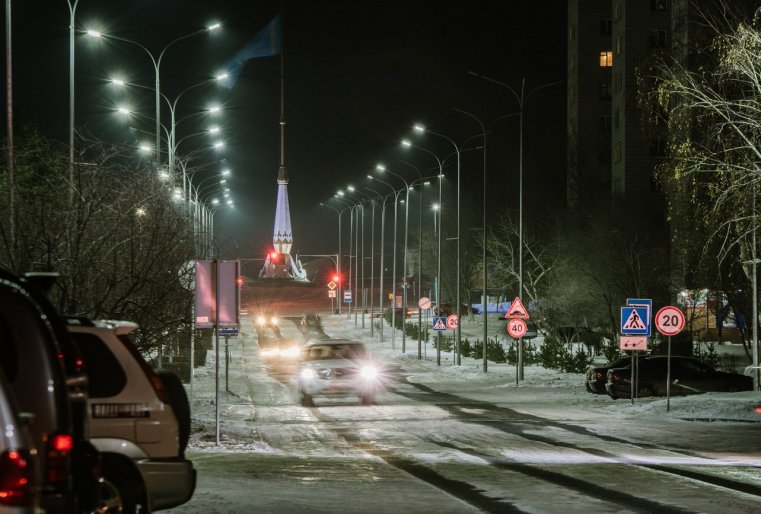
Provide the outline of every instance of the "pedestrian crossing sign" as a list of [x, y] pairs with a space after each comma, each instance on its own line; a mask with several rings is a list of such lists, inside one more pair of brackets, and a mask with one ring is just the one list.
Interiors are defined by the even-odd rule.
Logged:
[[447, 329], [446, 322], [446, 318], [444, 317], [433, 317], [432, 319], [433, 325], [433, 327], [432, 327], [434, 331], [446, 331]]
[[650, 321], [648, 317], [648, 309], [644, 306], [626, 306], [621, 308], [621, 329], [620, 331], [622, 335], [643, 335], [648, 336], [650, 333]]

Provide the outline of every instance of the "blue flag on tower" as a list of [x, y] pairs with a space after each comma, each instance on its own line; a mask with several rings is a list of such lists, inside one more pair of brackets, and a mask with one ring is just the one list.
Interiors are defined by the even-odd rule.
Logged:
[[272, 56], [280, 53], [281, 49], [280, 26], [280, 15], [278, 14], [250, 41], [243, 47], [226, 63], [225, 68], [228, 78], [221, 81], [221, 86], [231, 89], [234, 85], [241, 73], [247, 61], [255, 58]]

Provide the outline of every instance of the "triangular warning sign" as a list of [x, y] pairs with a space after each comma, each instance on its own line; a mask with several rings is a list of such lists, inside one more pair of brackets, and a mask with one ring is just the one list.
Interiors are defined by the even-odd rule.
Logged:
[[625, 330], [642, 330], [647, 328], [644, 323], [636, 309], [632, 309], [631, 313], [624, 324], [622, 328]]
[[445, 318], [441, 317], [435, 317], [434, 320], [433, 329], [436, 330], [446, 330]]
[[506, 318], [529, 319], [529, 315], [526, 309], [518, 296], [513, 301], [508, 311], [505, 316]]

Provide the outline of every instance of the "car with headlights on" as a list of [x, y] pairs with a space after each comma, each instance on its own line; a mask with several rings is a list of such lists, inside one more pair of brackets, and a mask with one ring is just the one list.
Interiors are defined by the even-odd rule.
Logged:
[[381, 377], [377, 366], [373, 361], [362, 343], [346, 339], [320, 339], [307, 342], [301, 352], [301, 361], [298, 378], [299, 392], [302, 406], [314, 406], [314, 397], [325, 396], [357, 396], [364, 405], [372, 404], [376, 394], [381, 388]]
[[302, 347], [300, 343], [295, 342], [289, 339], [281, 338], [274, 342], [270, 342], [260, 349], [260, 355], [264, 361], [277, 361], [283, 363], [297, 362], [300, 357]]

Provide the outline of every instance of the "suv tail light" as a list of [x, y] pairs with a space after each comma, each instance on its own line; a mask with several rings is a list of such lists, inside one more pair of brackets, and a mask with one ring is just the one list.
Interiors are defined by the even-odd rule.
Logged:
[[0, 506], [23, 506], [32, 504], [33, 496], [31, 490], [30, 478], [32, 473], [30, 456], [26, 450], [18, 450], [10, 449], [3, 452], [0, 456]]
[[71, 451], [73, 447], [73, 439], [71, 435], [58, 433], [51, 435], [47, 442], [46, 468], [47, 472], [47, 482], [55, 484], [60, 484], [65, 482], [69, 479], [70, 471]]

